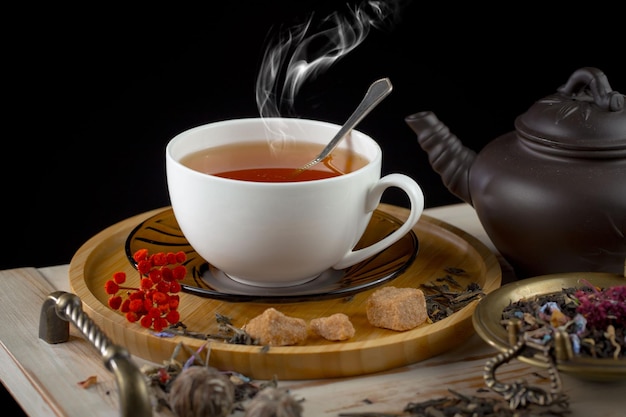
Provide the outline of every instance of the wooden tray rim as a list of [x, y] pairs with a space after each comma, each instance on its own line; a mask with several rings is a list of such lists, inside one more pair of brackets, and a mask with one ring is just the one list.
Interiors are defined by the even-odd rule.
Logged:
[[[142, 221], [168, 208], [160, 207], [125, 219], [101, 231], [90, 239], [76, 252], [70, 264], [69, 275], [71, 288], [82, 301], [87, 312], [92, 315], [95, 322], [110, 322], [123, 332], [131, 326], [133, 332], [145, 337], [155, 337], [149, 329], [141, 328], [136, 324], [128, 323], [122, 315], [111, 310], [111, 317], [104, 315], [89, 306], [103, 304], [89, 289], [84, 282], [83, 272], [91, 254], [104, 242], [122, 233], [126, 233]], [[388, 335], [374, 340], [345, 341], [322, 345], [280, 346], [271, 347], [270, 351], [271, 355], [287, 355], [304, 351], [308, 355], [343, 355], [354, 351], [374, 350], [387, 346], [408, 343], [421, 337], [430, 335], [443, 328], [457, 325], [462, 322], [467, 322], [471, 325], [471, 318], [478, 301], [478, 299], [447, 318], [431, 324], [406, 331]], [[463, 241], [477, 253], [486, 268], [484, 290], [487, 294], [500, 286], [502, 277], [500, 266], [493, 252], [479, 240], [460, 229], [436, 218], [423, 214], [418, 222], [426, 222], [443, 233], [448, 233]], [[238, 345], [218, 342], [211, 344], [211, 352], [222, 351], [228, 354], [257, 354], [261, 346]], [[201, 346], [205, 341], [182, 336], [176, 336], [165, 340], [171, 343], [183, 341], [192, 348]], [[400, 218], [408, 209], [381, 203], [379, 209]]]

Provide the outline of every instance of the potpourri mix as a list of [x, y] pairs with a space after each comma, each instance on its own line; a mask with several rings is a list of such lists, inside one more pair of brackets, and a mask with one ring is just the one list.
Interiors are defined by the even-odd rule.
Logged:
[[626, 348], [626, 285], [599, 288], [581, 279], [584, 285], [579, 288], [569, 287], [557, 292], [524, 299], [512, 303], [503, 309], [502, 318], [503, 325], [514, 319], [520, 320], [520, 330], [540, 343], [549, 343], [552, 339], [553, 329], [562, 328], [567, 332], [575, 355], [582, 357], [624, 359]]

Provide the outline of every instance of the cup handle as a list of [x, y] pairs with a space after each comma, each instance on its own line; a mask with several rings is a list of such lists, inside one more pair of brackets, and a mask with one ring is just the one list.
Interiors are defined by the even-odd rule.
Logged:
[[422, 191], [418, 184], [412, 179], [406, 175], [394, 173], [387, 175], [379, 180], [372, 188], [369, 193], [366, 204], [366, 210], [369, 212], [374, 211], [378, 206], [385, 190], [391, 187], [396, 187], [404, 191], [408, 196], [410, 203], [410, 214], [402, 226], [381, 240], [367, 247], [348, 252], [333, 268], [338, 269], [344, 269], [362, 261], [382, 251], [395, 243], [410, 231], [420, 218], [424, 208], [424, 196]]

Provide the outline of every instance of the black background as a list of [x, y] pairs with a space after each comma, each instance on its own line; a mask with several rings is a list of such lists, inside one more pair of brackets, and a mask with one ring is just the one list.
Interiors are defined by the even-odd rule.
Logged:
[[[164, 172], [164, 147], [170, 138], [188, 128], [218, 120], [259, 115], [255, 100], [255, 81], [269, 34], [278, 27], [289, 27], [313, 17], [319, 20], [334, 11], [345, 14], [360, 2], [324, 1], [256, 1], [206, 2], [197, 7], [147, 2], [142, 9], [94, 7], [87, 9], [33, 8], [7, 17], [18, 29], [5, 38], [5, 128], [2, 156], [3, 200], [2, 268], [65, 264], [91, 236], [115, 223], [148, 210], [169, 205]], [[513, 129], [514, 119], [539, 99], [553, 93], [578, 68], [591, 65], [604, 71], [614, 90], [626, 91], [623, 20], [617, 9], [597, 3], [580, 10], [566, 3], [557, 11], [523, 2], [490, 7], [473, 4], [457, 7], [441, 2], [404, 1], [393, 24], [372, 31], [360, 46], [304, 86], [295, 103], [295, 116], [344, 123], [374, 79], [390, 77], [395, 90], [358, 127], [376, 139], [384, 149], [383, 173], [402, 172], [414, 178], [424, 189], [427, 207], [460, 202], [442, 184], [403, 118], [421, 110], [432, 110], [467, 146], [479, 151], [487, 142]], [[402, 197], [389, 192], [383, 201], [403, 205]]]
[[[229, 1], [184, 6], [182, 2], [147, 2], [132, 7], [116, 7], [107, 3], [76, 7], [23, 3], [3, 12], [3, 130], [2, 151], [3, 207], [1, 268], [66, 264], [85, 241], [110, 225], [148, 210], [169, 205], [164, 173], [164, 147], [170, 138], [188, 128], [217, 120], [258, 116], [254, 93], [255, 80], [270, 30], [304, 22], [313, 15], [319, 20], [334, 11], [344, 14], [355, 1]], [[389, 76], [395, 89], [358, 127], [378, 140], [384, 150], [384, 173], [401, 172], [413, 177], [423, 187], [428, 207], [460, 202], [445, 189], [403, 118], [422, 110], [432, 110], [467, 146], [479, 151], [487, 142], [513, 129], [513, 120], [537, 100], [554, 92], [577, 69], [589, 65], [604, 70], [614, 90], [626, 93], [625, 30], [622, 9], [602, 2], [498, 2], [494, 4], [403, 1], [392, 27], [371, 31], [364, 43], [304, 87], [295, 104], [296, 116], [343, 123], [356, 106], [373, 80]], [[402, 205], [404, 200], [390, 192], [383, 201]]]

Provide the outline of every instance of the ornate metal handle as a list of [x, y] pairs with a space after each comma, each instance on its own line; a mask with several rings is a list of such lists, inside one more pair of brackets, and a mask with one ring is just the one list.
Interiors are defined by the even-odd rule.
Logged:
[[125, 348], [115, 345], [82, 310], [82, 303], [79, 297], [73, 294], [61, 291], [50, 293], [43, 304], [40, 315], [39, 338], [51, 344], [62, 343], [69, 340], [69, 322], [72, 322], [103, 356], [105, 367], [115, 375], [120, 398], [121, 416], [147, 417], [152, 416], [152, 410], [148, 386], [143, 374], [132, 361], [130, 354]]

